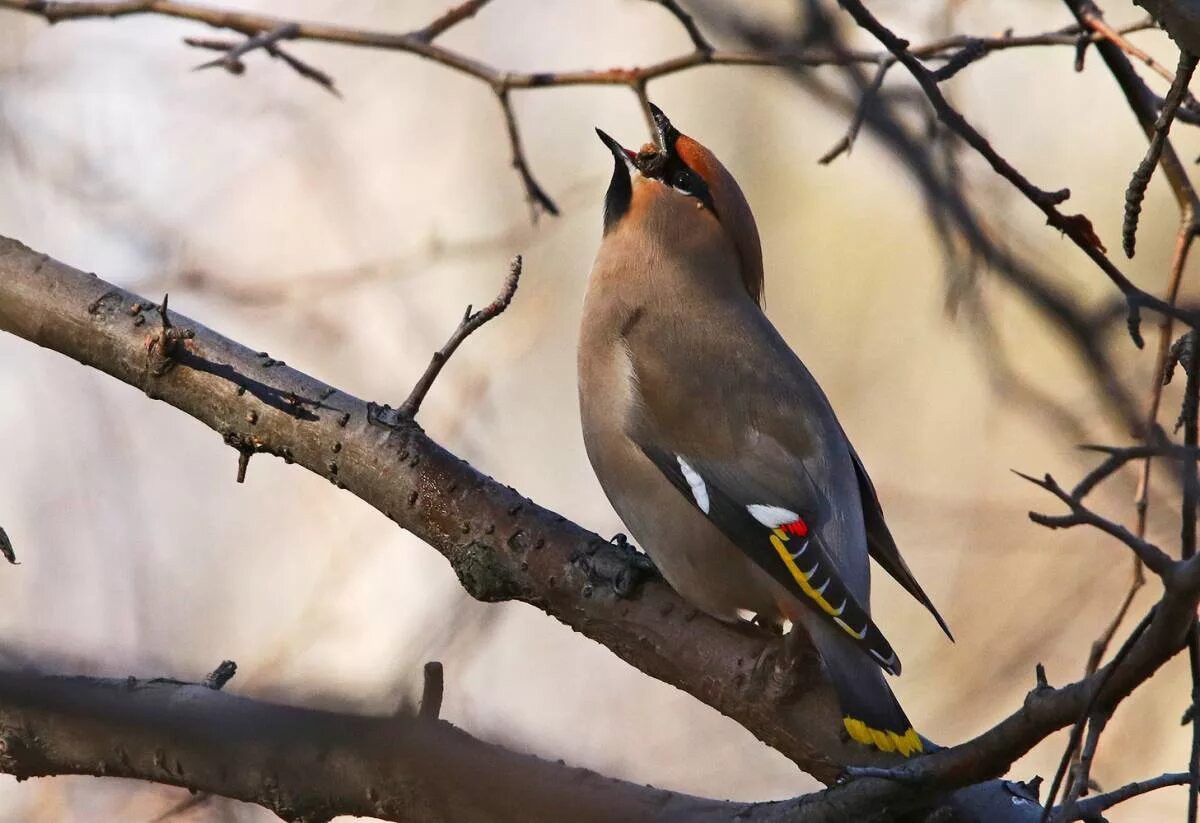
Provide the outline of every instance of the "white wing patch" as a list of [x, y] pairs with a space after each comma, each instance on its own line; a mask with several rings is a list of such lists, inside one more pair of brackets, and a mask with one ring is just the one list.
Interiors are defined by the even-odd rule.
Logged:
[[691, 491], [697, 506], [707, 515], [710, 510], [710, 502], [707, 488], [703, 479], [686, 461], [682, 456], [676, 456], [681, 472]]
[[777, 528], [785, 524], [799, 520], [800, 516], [795, 512], [782, 507], [762, 504], [751, 504], [746, 507], [750, 515], [761, 524], [771, 529]]

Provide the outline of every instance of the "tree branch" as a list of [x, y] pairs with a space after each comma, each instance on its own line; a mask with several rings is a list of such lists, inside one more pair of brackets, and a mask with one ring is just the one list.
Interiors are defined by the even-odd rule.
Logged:
[[[582, 85], [614, 85], [629, 88], [646, 112], [646, 85], [652, 80], [707, 65], [746, 66], [818, 66], [892, 62], [888, 52], [802, 50], [782, 53], [728, 51], [714, 48], [694, 19], [676, 0], [653, 0], [677, 20], [693, 44], [692, 52], [643, 66], [594, 70], [519, 72], [506, 71], [434, 42], [443, 33], [474, 15], [489, 0], [463, 0], [423, 27], [403, 33], [377, 31], [206, 6], [184, 0], [0, 0], [0, 8], [39, 16], [51, 23], [106, 17], [115, 18], [138, 15], [153, 15], [193, 21], [241, 33], [247, 40], [237, 43], [201, 38], [185, 38], [189, 45], [225, 51], [227, 55], [207, 65], [222, 65], [236, 74], [245, 69], [239, 58], [249, 51], [260, 50], [282, 60], [300, 75], [339, 95], [331, 76], [281, 49], [278, 40], [306, 40], [414, 54], [486, 83], [498, 97], [514, 154], [513, 165], [520, 177], [534, 218], [541, 211], [558, 214], [553, 201], [537, 181], [521, 146], [518, 127], [509, 97], [510, 90]], [[960, 68], [989, 54], [1015, 48], [1054, 46], [1077, 46], [1080, 41], [1099, 40], [1106, 35], [1074, 28], [1031, 35], [990, 37], [950, 36], [913, 49], [911, 53], [925, 59], [958, 61]], [[1125, 33], [1146, 27], [1143, 23], [1121, 30]], [[962, 60], [968, 50], [971, 60]]]
[[286, 820], [312, 822], [347, 814], [410, 823], [608, 821], [612, 820], [673, 822], [789, 819], [803, 822], [829, 820], [822, 798], [761, 804], [728, 803], [650, 788], [513, 752], [479, 740], [445, 722], [415, 714], [371, 717], [256, 701], [197, 684], [168, 679], [109, 679], [0, 672], [0, 769], [21, 779], [51, 775], [84, 774], [140, 779], [233, 798], [268, 808]]
[[472, 307], [468, 306], [460, 323], [445, 345], [434, 354], [429, 365], [399, 409], [400, 414], [409, 418], [415, 417], [426, 395], [445, 364], [464, 340], [479, 328], [505, 311], [515, 295], [522, 271], [522, 259], [519, 254], [510, 262], [509, 271], [495, 300], [477, 312], [472, 312]]

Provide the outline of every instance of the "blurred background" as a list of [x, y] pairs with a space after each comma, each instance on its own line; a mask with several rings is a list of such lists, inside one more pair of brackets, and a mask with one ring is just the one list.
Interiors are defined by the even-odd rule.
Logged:
[[[513, 253], [525, 254], [525, 273], [513, 308], [463, 345], [427, 398], [420, 420], [434, 438], [489, 474], [603, 535], [623, 530], [588, 468], [577, 423], [574, 348], [583, 290], [598, 240], [611, 159], [591, 130], [595, 126], [634, 146], [648, 137], [637, 101], [626, 88], [580, 87], [512, 93], [532, 170], [563, 212], [531, 224], [495, 97], [484, 84], [408, 55], [303, 42], [290, 50], [335, 77], [342, 100], [257, 52], [243, 76], [190, 69], [213, 55], [183, 46], [181, 37], [213, 34], [201, 25], [147, 17], [62, 23], [0, 11], [0, 233], [154, 298], [169, 290], [172, 308], [358, 396], [397, 404], [469, 304], [492, 299]], [[1056, 504], [1009, 469], [1074, 481], [1095, 460], [1078, 443], [1127, 443], [1150, 398], [1156, 333], [1141, 353], [1128, 341], [1114, 291], [1093, 265], [975, 157], [935, 131], [905, 72], [894, 70], [852, 153], [824, 167], [816, 162], [844, 133], [859, 92], [850, 72], [707, 67], [652, 82], [650, 97], [726, 162], [747, 192], [764, 238], [768, 313], [824, 386], [873, 477], [908, 562], [956, 631], [955, 646], [891, 580], [877, 574], [873, 608], [907, 664], [894, 689], [923, 734], [948, 744], [979, 732], [1018, 707], [1042, 661], [1054, 685], [1076, 678], [1129, 583], [1129, 552], [1092, 532], [1047, 532], [1025, 516]], [[245, 485], [235, 485], [236, 454], [207, 428], [105, 376], [11, 336], [0, 336], [0, 516], [23, 565], [0, 567], [0, 662], [75, 674], [201, 677], [227, 657], [240, 667], [228, 688], [247, 695], [377, 714], [416, 697], [425, 660], [446, 663], [445, 718], [486, 739], [655, 786], [732, 799], [781, 799], [816, 784], [736, 724], [527, 606], [472, 603], [441, 556], [347, 493], [268, 456], [252, 461]], [[1073, 191], [1066, 210], [1087, 213], [1116, 260], [1124, 187], [1145, 150], [1144, 137], [1097, 54], [1076, 74], [1070, 46], [997, 52], [945, 84], [967, 117], [1038, 186]], [[687, 35], [661, 7], [639, 0], [497, 0], [441, 42], [500, 68], [543, 71], [639, 65], [689, 51]], [[217, 798], [189, 804], [187, 791], [95, 778], [0, 779], [0, 821], [273, 820], [259, 808]], [[1190, 699], [1182, 656], [1123, 704], [1105, 735], [1093, 776], [1106, 788], [1185, 765], [1191, 737], [1178, 722]], [[1072, 23], [1064, 5], [1046, 0], [915, 4], [879, 1], [870, 6], [914, 44], [948, 34], [1040, 33]], [[737, 20], [715, 3], [691, 5], [718, 44], [836, 38], [871, 49], [843, 15], [764, 0], [737, 4]], [[423, 26], [447, 3], [228, 0], [235, 7], [396, 32]], [[1178, 219], [1161, 175], [1151, 184], [1130, 277], [1161, 294]], [[1113, 810], [1113, 822], [1178, 817], [1185, 791], [1169, 788]], [[1178, 502], [1160, 472], [1149, 535], [1176, 549]], [[1135, 470], [1097, 492], [1100, 510], [1132, 524]], [[1052, 775], [1066, 737], [1056, 734], [1015, 766], [1013, 776]], [[992, 247], [981, 256], [942, 207], [959, 197]], [[1162, 32], [1131, 35], [1170, 68], [1178, 53]], [[1200, 151], [1194, 128], [1178, 124], [1172, 136], [1186, 159]], [[1073, 333], [1045, 307], [1061, 297], [1079, 327]], [[1109, 2], [1113, 23], [1137, 21], [1140, 9]], [[1149, 584], [1134, 605], [1134, 621], [1159, 593]], [[1179, 404], [1170, 386], [1161, 419], [1171, 425]], [[1196, 296], [1194, 265], [1185, 274], [1184, 298]], [[1143, 72], [1160, 95], [1166, 82]]]

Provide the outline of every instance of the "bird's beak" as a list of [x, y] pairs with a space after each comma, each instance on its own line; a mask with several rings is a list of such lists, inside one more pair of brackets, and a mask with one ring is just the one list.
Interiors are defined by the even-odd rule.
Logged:
[[616, 140], [599, 128], [597, 127], [595, 130], [599, 138], [612, 153], [614, 157], [619, 163], [623, 163], [631, 172], [635, 169], [634, 161], [636, 158], [636, 154], [620, 145]]
[[671, 156], [674, 152], [674, 144], [680, 134], [663, 111], [653, 103], [648, 103], [654, 124], [655, 138], [658, 147], [666, 156]]

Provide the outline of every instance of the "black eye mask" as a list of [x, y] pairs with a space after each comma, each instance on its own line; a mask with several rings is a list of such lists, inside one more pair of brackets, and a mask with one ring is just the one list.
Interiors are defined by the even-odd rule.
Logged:
[[658, 180], [685, 195], [696, 198], [704, 207], [716, 214], [710, 190], [707, 184], [701, 176], [689, 167], [676, 154], [649, 147], [639, 152], [633, 162], [638, 169], [645, 177]]

